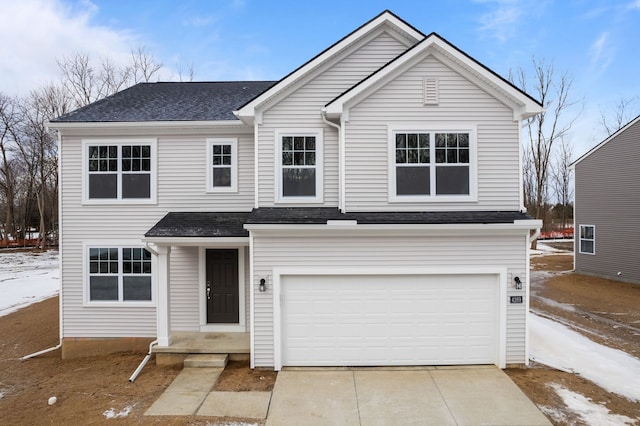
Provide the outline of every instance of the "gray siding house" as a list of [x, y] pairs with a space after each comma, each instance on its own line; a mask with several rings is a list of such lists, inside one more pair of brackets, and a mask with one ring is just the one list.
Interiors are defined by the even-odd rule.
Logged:
[[387, 10], [361, 26], [277, 82], [150, 83], [138, 85], [50, 122], [59, 132], [61, 183], [61, 337], [63, 358], [144, 347], [152, 342], [161, 362], [186, 351], [184, 342], [230, 342], [223, 352], [245, 351], [254, 367], [480, 364], [519, 365], [528, 364], [529, 236], [542, 225], [523, 212], [520, 154], [520, 121], [541, 112], [542, 105], [435, 33], [426, 35]]
[[640, 283], [640, 249], [637, 242], [640, 237], [640, 193], [638, 189], [640, 182], [640, 115], [582, 156], [572, 164], [575, 172], [575, 210], [574, 214], [575, 244], [575, 270], [580, 273], [594, 275], [627, 282]]

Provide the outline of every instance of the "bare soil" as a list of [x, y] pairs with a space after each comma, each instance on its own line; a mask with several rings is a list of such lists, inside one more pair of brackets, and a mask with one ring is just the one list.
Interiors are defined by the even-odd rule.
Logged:
[[[99, 424], [116, 422], [122, 424], [202, 425], [227, 424], [238, 419], [193, 416], [169, 417], [144, 417], [144, 413], [178, 374], [179, 370], [155, 366], [152, 358], [133, 384], [127, 380], [142, 360], [144, 354], [128, 353], [72, 360], [61, 360], [59, 349], [23, 362], [19, 357], [56, 345], [58, 341], [58, 298], [54, 297], [0, 318], [0, 424]], [[640, 358], [640, 334], [633, 331], [640, 326], [640, 286], [582, 276], [571, 273], [573, 256], [553, 254], [532, 259], [531, 308], [539, 314], [554, 317], [598, 342], [621, 349]], [[529, 398], [545, 411], [555, 425], [582, 425], [581, 420], [566, 407], [550, 385], [556, 383], [606, 406], [611, 412], [640, 420], [640, 404], [610, 393], [578, 375], [565, 373], [534, 363], [527, 369], [508, 369], [507, 373]], [[272, 390], [277, 373], [266, 370], [251, 370], [246, 362], [230, 362], [216, 384], [214, 390], [239, 391]], [[572, 306], [573, 310], [562, 309], [547, 301], [559, 302]], [[52, 396], [57, 396], [57, 403], [49, 407], [47, 400]], [[107, 418], [108, 413], [121, 416], [115, 420]]]

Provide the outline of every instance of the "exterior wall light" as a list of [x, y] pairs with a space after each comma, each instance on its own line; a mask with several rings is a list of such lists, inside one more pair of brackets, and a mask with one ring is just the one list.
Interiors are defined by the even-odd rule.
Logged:
[[265, 292], [266, 290], [266, 280], [263, 278], [260, 279], [259, 287], [259, 291], [261, 292]]
[[523, 286], [522, 282], [518, 276], [517, 275], [514, 279], [515, 283], [515, 289], [517, 290], [521, 290]]

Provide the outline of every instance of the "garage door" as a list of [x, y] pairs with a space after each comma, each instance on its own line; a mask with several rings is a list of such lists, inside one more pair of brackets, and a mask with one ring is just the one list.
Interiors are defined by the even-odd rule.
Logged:
[[317, 276], [291, 275], [281, 277], [281, 357], [283, 366], [344, 366], [411, 365], [495, 364], [498, 360], [499, 284], [498, 275], [379, 275]]

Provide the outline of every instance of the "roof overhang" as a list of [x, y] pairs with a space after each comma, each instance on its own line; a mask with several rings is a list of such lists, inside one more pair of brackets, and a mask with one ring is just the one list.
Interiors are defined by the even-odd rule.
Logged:
[[194, 132], [204, 132], [224, 130], [232, 130], [235, 132], [248, 133], [253, 133], [253, 128], [245, 124], [239, 120], [221, 120], [219, 121], [167, 121], [121, 122], [70, 122], [50, 121], [46, 123], [46, 127], [53, 130], [77, 132], [88, 131], [112, 131], [116, 130], [123, 131], [133, 131], [146, 132], [144, 131], [175, 133]]
[[348, 121], [348, 109], [355, 105], [370, 95], [395, 77], [430, 55], [436, 58], [490, 94], [513, 110], [514, 120], [519, 121], [543, 112], [543, 106], [537, 101], [501, 77], [478, 62], [437, 34], [433, 33], [388, 64], [326, 105], [323, 110], [327, 117], [334, 120], [341, 119]]
[[402, 39], [406, 40], [407, 48], [424, 38], [424, 34], [388, 10], [381, 13], [328, 48], [286, 76], [270, 88], [238, 109], [233, 114], [246, 124], [253, 125], [255, 121], [260, 122], [260, 109], [287, 93], [289, 89], [340, 54], [351, 47], [356, 41], [376, 32], [380, 32], [384, 29], [396, 34]]
[[249, 246], [249, 237], [181, 237], [142, 237], [143, 242], [160, 246], [181, 246], [204, 247], [226, 247]]

